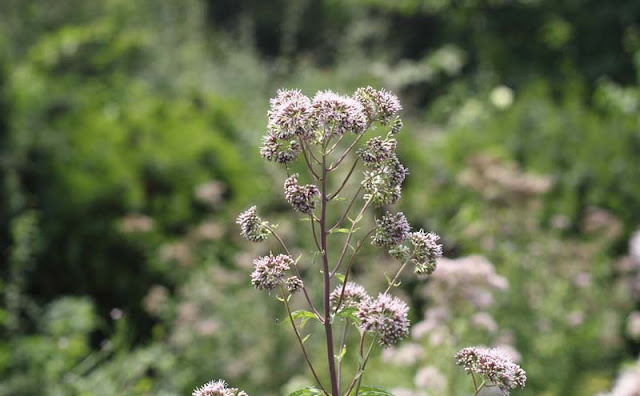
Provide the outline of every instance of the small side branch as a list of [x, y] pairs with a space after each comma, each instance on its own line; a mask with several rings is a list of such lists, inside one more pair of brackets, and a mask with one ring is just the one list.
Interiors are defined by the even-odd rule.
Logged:
[[285, 305], [290, 322], [302, 351], [306, 361], [316, 381], [322, 390], [325, 394], [327, 393], [318, 376], [309, 357], [305, 347], [304, 342], [295, 324], [294, 319], [292, 316], [291, 310], [288, 303], [288, 299], [285, 293], [284, 289], [281, 284], [280, 288], [283, 295], [283, 301]]

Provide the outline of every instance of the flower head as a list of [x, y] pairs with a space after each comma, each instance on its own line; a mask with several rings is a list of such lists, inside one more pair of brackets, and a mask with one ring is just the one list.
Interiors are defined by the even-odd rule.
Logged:
[[293, 294], [302, 289], [304, 286], [303, 280], [296, 276], [292, 276], [292, 277], [287, 278], [285, 282], [286, 288], [289, 294]]
[[339, 95], [331, 91], [320, 91], [314, 97], [312, 103], [312, 113], [311, 117], [315, 127], [324, 132], [323, 138], [330, 138], [333, 133], [333, 136], [342, 136], [347, 132], [351, 132], [357, 134], [363, 133], [367, 125], [367, 121], [363, 106], [359, 101], [349, 97]]
[[526, 380], [526, 373], [520, 366], [512, 362], [510, 357], [502, 350], [495, 348], [491, 349], [476, 347], [469, 347], [461, 350], [455, 355], [456, 364], [464, 368], [466, 373], [475, 373], [481, 375], [487, 381], [499, 387], [503, 392], [508, 393], [509, 390], [517, 388], [524, 388]]
[[251, 282], [257, 289], [268, 290], [272, 290], [285, 281], [285, 273], [294, 263], [293, 259], [287, 255], [280, 254], [276, 256], [269, 254], [271, 255], [261, 257], [254, 260], [254, 270], [251, 276]]
[[368, 140], [366, 148], [358, 151], [359, 157], [366, 163], [379, 163], [387, 160], [394, 155], [397, 144], [397, 139], [391, 138], [383, 140], [377, 136]]
[[408, 305], [398, 298], [385, 293], [380, 295], [375, 299], [371, 299], [364, 302], [359, 306], [359, 310], [357, 316], [360, 321], [360, 328], [364, 331], [375, 333], [379, 338], [380, 345], [388, 346], [395, 344], [408, 334], [409, 330], [409, 321], [407, 317], [408, 309]]
[[270, 233], [270, 232], [266, 225], [257, 214], [256, 206], [252, 206], [247, 210], [239, 215], [236, 221], [236, 223], [240, 225], [241, 231], [241, 236], [253, 242], [260, 242], [266, 239]]
[[331, 305], [335, 308], [338, 304], [342, 295], [342, 300], [340, 308], [357, 308], [362, 303], [369, 300], [371, 298], [366, 291], [364, 287], [354, 282], [347, 282], [344, 286], [344, 294], [343, 291], [343, 285], [338, 285], [330, 295], [330, 299]]
[[249, 396], [243, 391], [239, 391], [235, 388], [227, 388], [227, 383], [223, 380], [219, 380], [215, 381], [211, 381], [207, 383], [202, 386], [197, 388], [192, 392], [192, 396]]
[[282, 164], [287, 164], [297, 159], [302, 149], [302, 148], [299, 142], [295, 140], [280, 140], [276, 134], [272, 133], [268, 133], [263, 139], [263, 145], [260, 149], [260, 155], [267, 160]]
[[435, 271], [437, 259], [442, 256], [442, 245], [437, 243], [440, 238], [438, 235], [432, 232], [426, 233], [422, 230], [410, 234], [410, 239], [414, 248], [411, 261], [416, 265], [415, 272], [421, 275], [429, 275]]
[[397, 97], [389, 92], [384, 90], [377, 90], [369, 86], [355, 90], [354, 98], [362, 104], [365, 110], [367, 117], [370, 121], [379, 120], [383, 125], [387, 125], [391, 118], [403, 109]]
[[284, 185], [286, 200], [297, 210], [302, 213], [311, 214], [315, 206], [314, 197], [319, 195], [318, 189], [314, 184], [300, 185], [298, 183], [297, 174], [294, 174], [286, 179]]
[[362, 183], [365, 192], [364, 199], [371, 199], [374, 205], [379, 206], [386, 204], [392, 204], [398, 201], [401, 195], [401, 185], [408, 173], [407, 169], [403, 166], [394, 154], [385, 161], [370, 163], [366, 163], [364, 174], [364, 179]]
[[382, 218], [376, 220], [376, 229], [375, 234], [372, 238], [372, 244], [383, 247], [392, 247], [401, 244], [408, 236], [410, 231], [410, 227], [402, 211], [395, 214], [388, 212]]
[[271, 107], [268, 113], [268, 128], [270, 133], [279, 139], [285, 140], [294, 138], [298, 136], [304, 138], [308, 137], [310, 131], [309, 118], [311, 114], [311, 100], [307, 97], [297, 90], [279, 90], [276, 97], [270, 100]]

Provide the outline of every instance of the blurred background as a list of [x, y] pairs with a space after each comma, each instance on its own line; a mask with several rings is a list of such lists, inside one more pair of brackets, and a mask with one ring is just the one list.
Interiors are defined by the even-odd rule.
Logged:
[[[411, 306], [412, 335], [405, 343], [375, 355], [364, 383], [388, 387], [398, 396], [471, 395], [469, 379], [454, 366], [453, 353], [468, 345], [503, 346], [528, 372], [527, 388], [513, 394], [550, 396], [601, 395], [631, 396], [640, 393], [640, 366], [634, 365], [640, 346], [640, 238], [640, 178], [640, 2], [633, 0], [276, 0], [272, 1], [236, 0], [2, 0], [0, 10], [0, 395], [184, 395], [208, 380], [222, 378], [254, 395], [277, 396], [312, 382], [289, 329], [281, 325], [283, 306], [249, 287], [252, 258], [279, 247], [271, 242], [259, 247], [239, 239], [236, 215], [254, 203], [290, 244], [311, 250], [306, 224], [299, 221], [282, 198], [283, 169], [258, 157], [269, 101], [279, 88], [298, 88], [311, 97], [319, 88], [349, 94], [364, 84], [389, 89], [401, 98], [405, 127], [399, 135], [399, 158], [410, 170], [397, 210], [403, 210], [414, 227], [441, 233], [447, 258], [428, 282], [406, 277], [398, 291]], [[358, 280], [370, 287], [380, 287], [392, 263], [381, 250], [365, 249], [359, 264]], [[321, 337], [309, 344], [321, 361]], [[353, 370], [358, 361], [350, 356], [344, 370]]]

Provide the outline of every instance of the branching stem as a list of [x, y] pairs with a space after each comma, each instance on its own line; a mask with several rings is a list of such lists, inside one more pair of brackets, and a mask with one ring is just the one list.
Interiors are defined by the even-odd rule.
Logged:
[[335, 193], [331, 194], [328, 199], [331, 200], [335, 198], [341, 191], [347, 183], [356, 167], [357, 163], [358, 163], [358, 159], [356, 159], [353, 164], [349, 172], [340, 186]]
[[[317, 310], [311, 300], [306, 287], [303, 282], [302, 290], [309, 305], [312, 311], [313, 311], [320, 322], [324, 320], [322, 316]], [[287, 247], [279, 235], [275, 231], [272, 227], [266, 225], [266, 228], [274, 235], [281, 245], [285, 251], [288, 256], [292, 257]], [[298, 269], [297, 264], [293, 266], [297, 276], [302, 280], [302, 277]]]
[[284, 287], [281, 284], [280, 287], [283, 297], [283, 301], [293, 330], [295, 334], [301, 348], [306, 361], [316, 381], [326, 395], [326, 391], [319, 378], [312, 364], [308, 355], [302, 338], [296, 326], [288, 303], [288, 299], [285, 293]]

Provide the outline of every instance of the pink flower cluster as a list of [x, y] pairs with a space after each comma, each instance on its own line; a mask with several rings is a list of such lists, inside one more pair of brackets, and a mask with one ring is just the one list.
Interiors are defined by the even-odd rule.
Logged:
[[520, 366], [512, 362], [510, 357], [502, 350], [495, 348], [490, 349], [477, 347], [469, 347], [461, 350], [455, 355], [456, 364], [464, 368], [465, 372], [479, 374], [488, 382], [499, 387], [503, 392], [508, 393], [509, 390], [517, 388], [524, 388], [526, 380], [526, 373]]
[[227, 388], [227, 383], [223, 380], [219, 380], [215, 381], [211, 381], [207, 383], [202, 386], [197, 388], [192, 392], [192, 396], [248, 396], [246, 392], [242, 391], [238, 391], [238, 389], [234, 388]]

